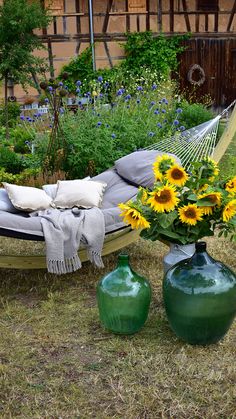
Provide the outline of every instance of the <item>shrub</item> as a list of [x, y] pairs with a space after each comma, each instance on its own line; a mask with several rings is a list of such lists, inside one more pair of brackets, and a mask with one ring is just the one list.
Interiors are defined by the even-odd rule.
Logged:
[[[20, 107], [19, 103], [15, 102], [9, 102], [8, 105], [8, 113], [9, 125], [10, 127], [14, 127], [16, 124], [17, 120], [20, 115]], [[3, 102], [0, 107], [0, 125], [1, 125], [5, 126], [6, 122], [6, 115], [5, 110]]]
[[179, 122], [180, 120], [181, 125], [185, 126], [186, 129], [193, 127], [194, 127], [211, 119], [215, 116], [214, 115], [212, 111], [207, 109], [203, 104], [199, 103], [190, 104], [186, 101], [183, 102], [179, 104], [179, 106], [182, 110], [182, 112], [179, 117]]
[[10, 135], [11, 141], [13, 142], [14, 146], [14, 151], [17, 153], [26, 154], [24, 153], [29, 153], [31, 149], [31, 143], [34, 137], [33, 132], [28, 132], [25, 128], [17, 127], [16, 128], [11, 130]]
[[23, 169], [23, 165], [21, 157], [13, 151], [6, 147], [0, 147], [0, 167], [5, 169], [5, 171], [14, 174], [21, 173], [19, 172]]

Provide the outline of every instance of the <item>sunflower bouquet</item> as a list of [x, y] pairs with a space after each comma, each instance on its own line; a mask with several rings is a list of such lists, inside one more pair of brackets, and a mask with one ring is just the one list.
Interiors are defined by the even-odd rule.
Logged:
[[230, 236], [230, 240], [236, 240], [236, 176], [231, 179], [223, 180], [219, 179], [219, 168], [215, 161], [207, 157], [200, 162], [191, 163], [190, 172], [177, 163], [173, 156], [163, 155], [158, 157], [153, 166], [155, 181], [152, 191], [141, 186], [135, 200], [119, 204], [124, 221], [134, 229], [141, 229], [141, 237], [154, 241], [159, 240], [180, 244], [186, 244], [193, 243], [206, 236], [212, 236], [217, 228], [219, 235]]

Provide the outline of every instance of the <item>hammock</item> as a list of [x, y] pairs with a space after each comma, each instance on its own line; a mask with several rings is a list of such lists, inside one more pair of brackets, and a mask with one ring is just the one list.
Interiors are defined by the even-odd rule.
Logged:
[[[192, 161], [201, 161], [202, 158], [208, 156], [219, 162], [231, 141], [236, 133], [236, 99], [219, 115], [212, 119], [196, 127], [184, 131], [176, 136], [163, 140], [158, 143], [145, 148], [145, 150], [156, 150], [168, 153], [172, 153], [180, 158], [182, 165], [188, 168]], [[126, 226], [116, 231], [106, 234], [102, 255], [106, 255], [118, 250], [130, 244], [139, 238], [139, 231], [132, 230], [130, 226]], [[12, 256], [0, 255], [0, 267], [4, 268], [19, 269], [33, 269], [46, 268], [46, 261], [45, 256], [18, 255]], [[217, 142], [217, 132], [219, 124], [221, 118], [227, 116], [229, 109], [235, 106], [221, 138]], [[42, 241], [44, 238], [36, 237], [28, 237], [17, 233], [16, 231], [0, 229], [0, 235], [9, 237]], [[79, 251], [79, 255], [82, 262], [87, 260], [86, 251], [83, 249]]]

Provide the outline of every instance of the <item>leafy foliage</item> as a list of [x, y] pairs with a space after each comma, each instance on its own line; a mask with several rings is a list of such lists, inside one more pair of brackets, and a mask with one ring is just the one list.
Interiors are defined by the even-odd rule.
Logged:
[[0, 167], [13, 174], [19, 173], [23, 168], [22, 160], [21, 160], [20, 156], [13, 151], [6, 147], [0, 147]]

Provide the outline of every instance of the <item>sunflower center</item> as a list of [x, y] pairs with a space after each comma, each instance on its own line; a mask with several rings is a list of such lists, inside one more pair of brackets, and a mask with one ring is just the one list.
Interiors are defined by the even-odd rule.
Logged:
[[133, 219], [138, 220], [140, 218], [138, 213], [137, 215], [135, 212], [130, 212], [130, 215]]
[[171, 201], [171, 195], [170, 191], [166, 190], [164, 190], [159, 193], [161, 194], [157, 194], [155, 195], [155, 199], [158, 203], [162, 204], [165, 203], [169, 203], [167, 202]]
[[189, 210], [188, 208], [185, 212], [185, 216], [188, 218], [195, 219], [196, 217], [196, 213], [194, 209], [189, 208]]
[[211, 203], [216, 203], [217, 201], [217, 196], [213, 195], [209, 195], [209, 200], [210, 198]]
[[180, 169], [176, 168], [172, 170], [171, 175], [173, 179], [179, 180], [183, 178], [183, 173]]

